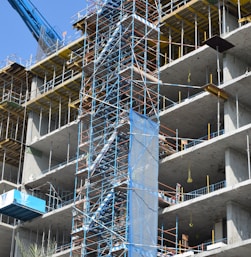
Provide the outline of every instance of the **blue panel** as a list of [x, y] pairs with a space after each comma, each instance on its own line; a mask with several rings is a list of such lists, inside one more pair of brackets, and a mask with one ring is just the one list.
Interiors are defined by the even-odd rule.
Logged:
[[0, 196], [0, 213], [4, 214], [8, 216], [25, 221], [32, 219], [45, 213], [46, 202], [43, 200], [38, 198], [21, 192], [17, 190], [12, 190], [10, 191], [5, 193]]
[[128, 249], [129, 257], [139, 257], [143, 256], [148, 257], [157, 257], [157, 245], [158, 211], [158, 142], [159, 126], [148, 118], [131, 111], [130, 114], [130, 140], [129, 163], [129, 222], [129, 244]]
[[16, 204], [19, 204], [25, 207], [26, 208], [34, 209], [37, 212], [45, 213], [45, 201], [36, 197], [23, 193], [17, 190], [14, 191], [14, 196]]

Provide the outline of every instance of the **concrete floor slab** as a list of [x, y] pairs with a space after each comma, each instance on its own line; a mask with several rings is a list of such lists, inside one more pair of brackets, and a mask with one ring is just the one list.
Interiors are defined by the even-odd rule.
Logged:
[[215, 250], [209, 251], [204, 252], [197, 255], [199, 257], [229, 257], [246, 256], [250, 256], [251, 243], [251, 239], [247, 239], [249, 240], [244, 240], [243, 242], [223, 247]]
[[22, 227], [33, 231], [37, 231], [37, 230], [41, 233], [46, 230], [50, 228], [57, 230], [63, 229], [65, 231], [69, 231], [69, 234], [70, 233], [72, 226], [72, 208], [73, 204], [70, 204], [66, 206], [47, 213], [40, 217], [34, 219], [30, 221], [25, 222], [21, 224]]
[[[65, 160], [67, 156], [66, 157], [67, 151], [67, 146], [70, 139], [70, 144], [71, 146], [75, 145], [76, 146], [77, 145], [78, 125], [78, 121], [75, 121], [73, 122], [53, 131], [50, 133], [43, 136], [39, 138], [34, 139], [32, 143], [29, 146], [34, 148], [45, 153], [50, 153], [50, 149], [52, 144], [53, 146], [53, 158], [60, 160]], [[70, 147], [70, 156], [75, 156], [76, 152], [76, 148], [72, 147]]]

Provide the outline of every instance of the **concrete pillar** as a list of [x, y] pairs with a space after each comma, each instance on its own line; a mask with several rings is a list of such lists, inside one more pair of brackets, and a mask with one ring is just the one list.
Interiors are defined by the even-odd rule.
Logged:
[[32, 78], [31, 87], [31, 92], [30, 99], [33, 99], [42, 94], [43, 92], [42, 88], [43, 82], [40, 78], [36, 77], [34, 77]]
[[[49, 152], [44, 153], [34, 148], [28, 146], [30, 145], [35, 141], [40, 138], [40, 136], [46, 134], [47, 130], [48, 119], [44, 118], [40, 127], [40, 134], [39, 131], [39, 127], [40, 119], [39, 114], [32, 112], [29, 115], [28, 121], [27, 132], [27, 136], [26, 145], [27, 145], [24, 156], [24, 163], [22, 179], [22, 183], [25, 183], [29, 181], [32, 181], [39, 176], [48, 171], [49, 165]], [[50, 165], [51, 167], [58, 163], [54, 160], [51, 160]]]
[[225, 133], [228, 132], [232, 131], [250, 123], [251, 121], [251, 111], [246, 108], [240, 103], [238, 103], [238, 107], [236, 101], [232, 100], [233, 101], [229, 100], [224, 103], [224, 127]]
[[247, 70], [249, 66], [243, 59], [241, 60], [231, 54], [225, 53], [223, 57], [223, 82], [226, 82], [231, 80], [245, 73]]
[[[41, 120], [40, 113], [30, 112], [28, 115], [27, 133], [26, 144], [28, 145], [35, 140], [47, 132], [47, 128], [48, 120], [46, 117], [42, 118], [42, 123]], [[36, 77], [35, 76], [32, 80], [31, 87], [31, 99], [33, 99], [37, 97], [43, 93], [43, 86], [42, 88], [43, 81], [40, 79]], [[40, 125], [41, 122], [41, 127]]]
[[26, 144], [29, 145], [35, 140], [39, 138], [39, 115], [34, 112], [30, 112], [28, 115], [27, 131]]
[[229, 13], [227, 9], [228, 8], [223, 8], [222, 11], [222, 34], [223, 36], [228, 33], [239, 27], [238, 19], [234, 16]]
[[227, 203], [227, 236], [228, 244], [231, 244], [240, 242], [243, 240], [249, 239], [251, 236], [251, 228], [250, 217], [251, 219], [250, 213], [245, 209], [241, 205], [231, 201]]
[[233, 185], [248, 179], [248, 167], [247, 156], [245, 150], [245, 145], [243, 151], [245, 152], [241, 153], [233, 149], [229, 148], [228, 148], [225, 153], [225, 162], [226, 180], [227, 186]]
[[22, 179], [22, 183], [24, 184], [30, 181], [32, 181], [43, 174], [49, 172], [49, 168], [53, 167], [58, 164], [58, 161], [57, 161], [52, 158], [50, 162], [50, 157], [48, 152], [45, 153], [31, 147], [26, 147], [25, 155], [24, 159], [24, 163]]

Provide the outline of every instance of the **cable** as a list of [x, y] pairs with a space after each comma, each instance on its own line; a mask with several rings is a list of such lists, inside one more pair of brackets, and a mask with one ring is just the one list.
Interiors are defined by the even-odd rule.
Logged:
[[201, 86], [191, 85], [177, 84], [169, 83], [165, 83], [161, 82], [160, 85], [163, 86], [168, 86], [179, 87], [188, 88], [192, 88], [197, 89], [204, 90]]

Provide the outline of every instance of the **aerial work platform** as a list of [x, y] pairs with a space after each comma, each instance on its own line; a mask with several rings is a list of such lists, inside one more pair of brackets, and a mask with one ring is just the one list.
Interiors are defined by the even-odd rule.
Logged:
[[7, 192], [1, 195], [0, 196], [0, 213], [4, 214], [11, 217], [22, 220], [23, 221], [27, 221], [39, 216], [45, 213], [46, 204], [45, 200], [35, 197], [19, 191], [15, 189], [12, 190]]

